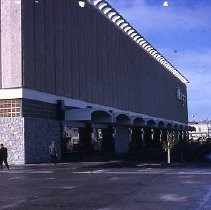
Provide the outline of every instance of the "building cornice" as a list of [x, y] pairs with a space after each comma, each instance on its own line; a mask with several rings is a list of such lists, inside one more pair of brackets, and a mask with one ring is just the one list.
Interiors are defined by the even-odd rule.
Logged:
[[173, 65], [168, 62], [164, 56], [155, 49], [143, 36], [139, 34], [139, 32], [124, 19], [109, 3], [104, 0], [85, 0], [93, 6], [102, 14], [108, 19], [118, 28], [131, 39], [140, 47], [143, 49], [158, 62], [163, 66], [172, 74], [180, 80], [181, 82], [186, 84], [189, 83], [188, 79], [179, 72]]
[[91, 108], [97, 109], [101, 109], [105, 110], [109, 112], [121, 113], [129, 116], [132, 118], [136, 118], [138, 117], [150, 120], [157, 121], [155, 122], [162, 121], [167, 123], [183, 125], [184, 126], [188, 126], [185, 123], [171, 120], [169, 119], [160, 118], [152, 116], [134, 112], [120, 109], [116, 108], [88, 102], [76, 99], [72, 99], [70, 98], [52, 94], [39, 91], [25, 88], [14, 88], [10, 89], [0, 89], [0, 100], [19, 99], [28, 99], [40, 101], [53, 104], [57, 104], [57, 101], [60, 100], [64, 101], [64, 106], [68, 107], [84, 109]]

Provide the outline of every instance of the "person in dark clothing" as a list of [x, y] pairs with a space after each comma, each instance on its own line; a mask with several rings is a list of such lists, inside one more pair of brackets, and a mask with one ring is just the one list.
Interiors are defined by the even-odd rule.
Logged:
[[56, 164], [57, 160], [57, 152], [56, 147], [54, 142], [53, 141], [49, 148], [50, 158], [50, 163], [52, 163]]
[[0, 153], [0, 161], [1, 171], [3, 168], [3, 161], [6, 166], [9, 171], [9, 166], [7, 160], [8, 157], [7, 148], [3, 146], [5, 145], [1, 144]]

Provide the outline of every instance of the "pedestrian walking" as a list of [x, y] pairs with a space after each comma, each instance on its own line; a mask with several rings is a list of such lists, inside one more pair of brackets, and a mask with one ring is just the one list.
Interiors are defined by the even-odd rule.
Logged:
[[50, 163], [52, 163], [56, 164], [57, 162], [57, 152], [55, 144], [55, 142], [52, 142], [49, 148], [50, 158]]
[[0, 153], [0, 161], [1, 171], [3, 168], [3, 162], [5, 164], [8, 170], [9, 170], [9, 166], [7, 160], [8, 157], [7, 148], [3, 146], [5, 145], [1, 144]]

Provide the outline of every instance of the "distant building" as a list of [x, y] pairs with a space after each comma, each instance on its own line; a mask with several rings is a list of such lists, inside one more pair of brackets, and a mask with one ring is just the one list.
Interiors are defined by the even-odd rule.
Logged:
[[168, 131], [176, 131], [179, 139], [184, 139], [187, 135], [188, 123], [186, 78], [171, 64], [137, 31], [113, 8], [105, 0], [87, 0], [84, 8], [79, 7], [77, 0], [1, 0], [1, 32], [0, 41], [1, 45], [0, 74], [0, 141], [7, 146], [9, 154], [9, 162], [15, 164], [48, 162], [48, 147], [51, 141], [55, 142], [61, 156], [67, 155], [71, 152], [81, 152], [88, 153], [101, 150], [105, 152], [126, 153], [131, 150], [138, 149], [142, 147], [161, 146], [161, 141], [166, 138]]
[[201, 139], [205, 139], [209, 137], [211, 137], [211, 121], [205, 120], [204, 121], [194, 122], [189, 122], [189, 126], [190, 126], [195, 129], [189, 129], [189, 138], [195, 140]]

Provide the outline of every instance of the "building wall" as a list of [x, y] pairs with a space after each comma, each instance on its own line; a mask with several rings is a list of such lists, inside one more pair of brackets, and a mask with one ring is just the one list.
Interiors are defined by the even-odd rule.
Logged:
[[189, 131], [189, 137], [195, 139], [193, 140], [197, 140], [199, 138], [206, 138], [211, 136], [211, 122], [209, 121], [205, 122], [207, 121], [202, 122], [204, 121], [196, 123], [191, 123], [190, 126], [193, 126], [195, 129], [195, 131]]
[[23, 99], [12, 99], [10, 100], [0, 100], [0, 144], [3, 143], [8, 149], [8, 162], [11, 164], [38, 163], [45, 162], [49, 162], [49, 147], [52, 141], [55, 142], [57, 147], [59, 156], [58, 157], [60, 160], [60, 146], [61, 142], [60, 121], [56, 119], [58, 118], [57, 111], [57, 104], [51, 104], [38, 101]]
[[47, 103], [35, 100], [23, 99], [5, 99], [1, 100], [0, 98], [0, 117], [18, 117], [43, 118], [54, 119], [58, 119], [59, 116], [57, 104], [55, 104]]
[[16, 164], [16, 165], [28, 163], [34, 163], [49, 162], [49, 147], [52, 141], [56, 142], [56, 146], [59, 154], [58, 159], [60, 159], [60, 126], [59, 121], [55, 120], [40, 118], [30, 118], [14, 117], [12, 118], [7, 117], [3, 118], [0, 118], [0, 145], [2, 142], [6, 148], [7, 146], [8, 152], [8, 163], [11, 164]]
[[187, 122], [187, 105], [176, 99], [176, 87], [180, 88], [182, 93], [186, 95], [186, 86], [182, 83], [135, 43], [112, 23], [108, 20], [92, 6], [88, 4], [83, 9], [78, 6], [78, 1], [62, 0], [40, 0], [36, 4], [34, 0], [23, 0], [22, 10], [23, 46], [23, 69], [24, 73], [23, 86], [28, 88], [76, 99], [80, 99], [85, 101], [150, 115], [183, 122]]
[[195, 124], [194, 126], [196, 129], [195, 133], [196, 132], [197, 133], [204, 132], [208, 132], [208, 127], [209, 129], [210, 125], [209, 123], [198, 123], [200, 124]]
[[3, 143], [6, 148], [7, 146], [8, 152], [8, 163], [11, 164], [24, 164], [25, 162], [25, 155], [24, 132], [24, 118], [18, 117], [8, 118], [10, 117], [6, 117], [4, 118], [0, 118], [0, 143]]
[[[1, 51], [1, 31], [0, 33], [0, 88], [2, 88], [2, 73], [1, 60], [2, 59], [1, 56], [2, 58]], [[1, 18], [1, 6], [2, 8], [1, 4], [1, 0], [0, 1], [0, 27], [1, 25], [1, 21], [2, 23]]]
[[1, 48], [0, 55], [1, 59], [0, 60], [0, 88], [7, 88], [22, 87], [22, 53], [21, 30], [21, 4], [18, 4], [16, 0], [0, 0], [1, 14], [1, 31], [0, 35], [1, 45], [0, 50]]
[[[25, 163], [38, 163], [49, 162], [50, 158], [49, 153], [49, 147], [52, 141], [54, 141], [55, 142], [58, 153], [60, 155], [60, 143], [60, 126], [59, 121], [50, 119], [38, 118], [24, 118], [25, 120], [25, 154], [26, 160], [25, 158]], [[59, 155], [58, 159], [60, 159]]]

